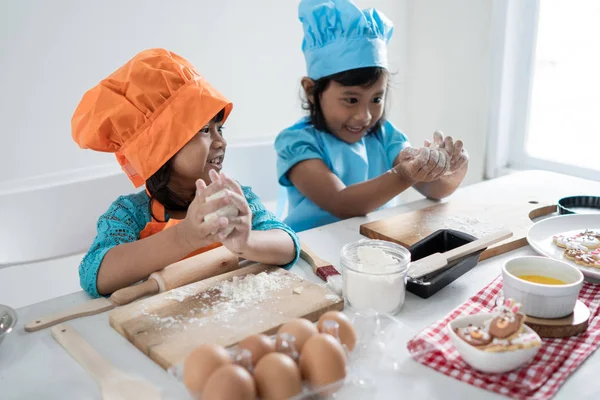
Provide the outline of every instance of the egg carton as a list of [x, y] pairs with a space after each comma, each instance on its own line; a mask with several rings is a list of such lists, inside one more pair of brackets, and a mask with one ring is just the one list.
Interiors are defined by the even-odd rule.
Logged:
[[[407, 327], [391, 315], [379, 313], [372, 311], [357, 313], [348, 313], [357, 334], [357, 342], [354, 350], [348, 354], [346, 378], [328, 385], [315, 388], [305, 381], [302, 382], [302, 392], [289, 400], [324, 399], [362, 399], [375, 397], [377, 393], [376, 377], [379, 373], [399, 370], [400, 360], [399, 356], [404, 350], [406, 341], [401, 339]], [[170, 368], [168, 372], [182, 383], [183, 381], [183, 362]], [[189, 392], [189, 399], [201, 399], [201, 396], [195, 396]], [[276, 335], [269, 336], [275, 341]], [[235, 345], [228, 350], [235, 350]]]

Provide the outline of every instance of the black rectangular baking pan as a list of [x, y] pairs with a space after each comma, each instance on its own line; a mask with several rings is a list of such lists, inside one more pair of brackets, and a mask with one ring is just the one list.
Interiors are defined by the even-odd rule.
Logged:
[[[481, 254], [485, 249], [477, 252], [454, 261], [443, 270], [435, 272], [417, 279], [409, 277], [407, 281], [407, 290], [416, 295], [423, 298], [428, 298], [476, 266], [479, 260]], [[478, 239], [473, 236], [459, 231], [448, 229], [443, 229], [435, 232], [408, 248], [411, 253], [411, 261], [416, 261], [429, 255], [439, 252], [445, 252], [453, 249]]]

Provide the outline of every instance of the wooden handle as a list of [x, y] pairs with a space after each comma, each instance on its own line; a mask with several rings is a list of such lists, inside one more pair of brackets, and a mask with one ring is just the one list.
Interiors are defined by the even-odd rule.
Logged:
[[28, 332], [34, 332], [70, 320], [81, 317], [95, 315], [114, 308], [115, 306], [111, 301], [105, 298], [99, 298], [75, 307], [70, 310], [63, 312], [61, 312], [34, 320], [25, 325], [24, 329]]
[[93, 300], [67, 311], [40, 318], [25, 325], [25, 331], [33, 332], [70, 320], [80, 317], [98, 314], [118, 306], [128, 304], [140, 298], [166, 291], [237, 269], [239, 264], [238, 257], [223, 246], [172, 264], [159, 271], [154, 273], [143, 283], [118, 290], [111, 295], [110, 299], [102, 298]]
[[408, 276], [412, 278], [419, 278], [445, 268], [448, 264], [453, 261], [483, 249], [493, 244], [510, 237], [513, 235], [511, 231], [503, 229], [461, 246], [443, 253], [435, 253], [416, 261], [412, 263], [409, 271]]
[[163, 292], [234, 270], [238, 268], [239, 264], [239, 258], [225, 247], [222, 246], [172, 264], [150, 275], [149, 280], [152, 279], [156, 281], [159, 288], [159, 292]]
[[142, 283], [135, 285], [123, 288], [116, 291], [111, 295], [110, 299], [112, 303], [119, 306], [123, 305], [128, 304], [138, 299], [149, 296], [159, 293], [159, 285], [154, 279], [150, 278]]
[[443, 253], [442, 253], [446, 258], [447, 262], [453, 261], [475, 252], [483, 249], [491, 245], [511, 237], [514, 236], [512, 232], [506, 229], [503, 229], [496, 232], [486, 235], [481, 238]]
[[94, 350], [81, 336], [74, 328], [66, 324], [61, 324], [52, 328], [51, 332], [54, 338], [81, 366], [85, 368], [92, 377], [99, 383], [106, 382], [109, 377], [120, 374], [120, 372]]
[[315, 273], [318, 269], [322, 267], [331, 266], [332, 264], [324, 260], [319, 257], [303, 242], [301, 242], [301, 250], [300, 257], [308, 263], [312, 268]]

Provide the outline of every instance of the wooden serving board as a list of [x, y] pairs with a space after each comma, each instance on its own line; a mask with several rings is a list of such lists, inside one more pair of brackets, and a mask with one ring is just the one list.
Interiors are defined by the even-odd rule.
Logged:
[[524, 171], [478, 184], [475, 188], [465, 187], [450, 197], [447, 202], [438, 204], [419, 210], [405, 213], [389, 218], [364, 224], [360, 228], [360, 233], [370, 238], [395, 242], [407, 247], [412, 245], [439, 229], [453, 229], [470, 234], [478, 238], [503, 228], [513, 231], [513, 237], [489, 247], [481, 256], [482, 260], [514, 250], [527, 244], [526, 236], [529, 228], [533, 225], [533, 219], [556, 212], [556, 204], [560, 198], [584, 192], [595, 193], [600, 191], [600, 183], [544, 171]]
[[[344, 309], [343, 299], [329, 291], [326, 287], [307, 281], [296, 275], [280, 268], [261, 264], [256, 264], [166, 292], [113, 310], [108, 316], [112, 327], [163, 368], [167, 369], [184, 361], [185, 357], [197, 346], [204, 343], [212, 343], [228, 347], [253, 334], [262, 333], [271, 334], [276, 332], [280, 325], [294, 318], [303, 317], [315, 322], [326, 311]], [[235, 279], [243, 279], [263, 272], [276, 279], [279, 284], [272, 286], [255, 283], [254, 287], [262, 288], [259, 292], [238, 287], [236, 291], [222, 285], [229, 285]]]
[[587, 330], [589, 322], [590, 314], [589, 308], [585, 304], [579, 300], [577, 300], [573, 313], [566, 317], [555, 319], [544, 319], [527, 316], [525, 322], [528, 326], [538, 333], [539, 336], [543, 338], [558, 338], [574, 336], [579, 334]]

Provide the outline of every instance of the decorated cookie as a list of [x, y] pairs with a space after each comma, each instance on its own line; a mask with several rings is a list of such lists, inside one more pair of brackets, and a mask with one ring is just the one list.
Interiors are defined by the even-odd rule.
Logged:
[[572, 261], [577, 261], [577, 258], [582, 256], [583, 255], [587, 254], [587, 250], [573, 249], [568, 249], [563, 252], [564, 257]]
[[579, 255], [575, 257], [575, 262], [579, 265], [590, 267], [600, 268], [600, 260], [590, 253], [585, 253]]
[[481, 327], [474, 326], [470, 326], [465, 328], [456, 328], [455, 331], [460, 338], [466, 342], [476, 347], [485, 346], [492, 342], [492, 338], [490, 334]]
[[541, 341], [538, 335], [524, 328], [525, 315], [520, 312], [520, 304], [515, 302], [513, 299], [509, 299], [496, 306], [490, 315], [490, 319], [483, 322], [482, 326], [477, 326], [471, 325], [464, 328], [456, 328], [454, 331], [460, 339], [482, 351], [491, 352], [502, 352], [511, 351], [533, 347], [541, 346]]
[[575, 240], [583, 245], [589, 249], [596, 249], [600, 247], [600, 239], [594, 236], [590, 235], [584, 235], [577, 237]]
[[493, 340], [484, 350], [488, 352], [502, 352], [528, 348], [533, 347], [540, 346], [541, 342], [539, 336], [532, 332], [523, 332], [515, 337], [509, 340], [505, 339], [500, 339], [494, 338]]
[[495, 338], [508, 339], [521, 332], [524, 321], [524, 314], [520, 313], [520, 304], [511, 299], [507, 299], [503, 304], [495, 308], [493, 313], [494, 317], [490, 323], [489, 328], [489, 334]]
[[600, 240], [600, 231], [588, 230], [586, 230], [580, 235], [585, 236], [592, 236], [599, 240]]
[[570, 237], [560, 234], [562, 235], [557, 235], [553, 236], [553, 241], [558, 247], [567, 248], [570, 243], [575, 243], [572, 237]]
[[595, 249], [600, 248], [600, 234], [594, 231], [586, 230], [586, 231], [573, 235], [568, 236], [562, 234], [553, 236], [553, 242], [559, 247], [569, 249]]
[[567, 242], [565, 248], [567, 249], [578, 250], [587, 251], [589, 250], [588, 247], [587, 247], [580, 243], [575, 241]]

